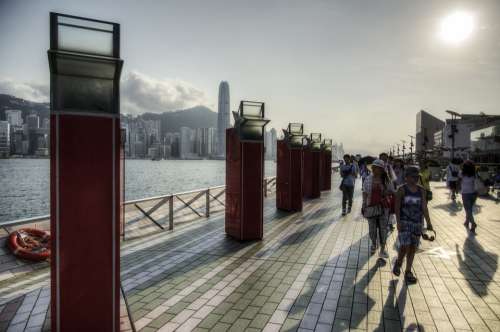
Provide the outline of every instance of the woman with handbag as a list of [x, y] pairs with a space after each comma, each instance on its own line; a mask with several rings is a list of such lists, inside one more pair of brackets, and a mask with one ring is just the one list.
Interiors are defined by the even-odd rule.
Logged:
[[477, 197], [476, 181], [480, 181], [477, 179], [475, 165], [470, 159], [464, 162], [462, 167], [462, 171], [460, 175], [461, 181], [461, 188], [462, 200], [464, 208], [466, 215], [466, 219], [464, 225], [469, 230], [469, 223], [471, 233], [475, 234], [475, 230], [477, 226], [473, 214], [473, 210]]
[[389, 258], [386, 249], [387, 228], [389, 212], [389, 206], [387, 198], [394, 190], [391, 182], [385, 170], [385, 164], [382, 160], [378, 159], [372, 163], [372, 174], [367, 177], [363, 184], [363, 201], [362, 214], [368, 220], [369, 226], [369, 234], [371, 241], [371, 246], [370, 251], [372, 255], [376, 252], [378, 242], [380, 245], [379, 257], [383, 258]]

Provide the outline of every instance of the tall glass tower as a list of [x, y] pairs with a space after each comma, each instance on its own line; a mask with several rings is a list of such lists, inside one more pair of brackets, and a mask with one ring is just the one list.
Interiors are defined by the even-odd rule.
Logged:
[[230, 127], [230, 102], [229, 87], [228, 82], [222, 81], [219, 86], [218, 109], [217, 137], [217, 157], [225, 157], [226, 136], [226, 129]]

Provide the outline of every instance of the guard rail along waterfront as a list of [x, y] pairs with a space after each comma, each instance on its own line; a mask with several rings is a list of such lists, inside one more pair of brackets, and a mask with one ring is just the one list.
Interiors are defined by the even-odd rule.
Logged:
[[[207, 188], [158, 196], [126, 201], [123, 205], [123, 214], [121, 230], [121, 235], [123, 239], [131, 239], [147, 235], [160, 230], [174, 230], [174, 225], [180, 226], [196, 220], [208, 218], [210, 214], [224, 211], [225, 207], [225, 199], [226, 185], [221, 185]], [[30, 225], [30, 227], [40, 228], [48, 230], [49, 228], [50, 214], [33, 217], [9, 221], [0, 224], [0, 228], [8, 233], [22, 226]], [[264, 197], [276, 191], [276, 177], [268, 177], [263, 180]]]

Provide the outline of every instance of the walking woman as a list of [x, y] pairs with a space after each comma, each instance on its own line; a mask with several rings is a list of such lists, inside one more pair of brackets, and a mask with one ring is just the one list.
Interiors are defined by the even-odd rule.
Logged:
[[367, 218], [369, 225], [369, 234], [371, 241], [371, 246], [370, 251], [373, 255], [377, 249], [377, 244], [380, 244], [380, 249], [379, 256], [382, 258], [388, 258], [386, 247], [387, 230], [389, 211], [389, 207], [387, 197], [394, 192], [394, 187], [385, 170], [385, 164], [382, 160], [378, 159], [372, 163], [372, 174], [367, 177], [363, 184], [363, 204], [362, 213]]
[[406, 256], [406, 267], [404, 276], [407, 283], [415, 283], [418, 281], [411, 271], [415, 254], [418, 247], [423, 230], [423, 222], [424, 216], [427, 223], [427, 229], [432, 231], [432, 227], [427, 206], [426, 193], [425, 189], [418, 185], [419, 177], [419, 171], [417, 167], [410, 166], [405, 169], [405, 179], [406, 183], [398, 188], [396, 195], [395, 207], [397, 222], [398, 238], [400, 246], [397, 259], [393, 268], [393, 272], [396, 276], [400, 275], [403, 260]]
[[477, 198], [477, 194], [475, 185], [476, 177], [476, 171], [474, 163], [470, 159], [464, 162], [462, 167], [462, 171], [460, 175], [461, 179], [461, 188], [462, 200], [464, 208], [466, 215], [466, 219], [464, 225], [468, 230], [470, 225], [470, 231], [475, 234], [475, 230], [477, 225], [474, 219], [473, 212], [474, 206]]

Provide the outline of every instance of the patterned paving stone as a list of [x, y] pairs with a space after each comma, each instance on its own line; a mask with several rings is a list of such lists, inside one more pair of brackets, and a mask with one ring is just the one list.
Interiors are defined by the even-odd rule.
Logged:
[[[136, 330], [144, 331], [401, 331], [500, 331], [500, 276], [497, 272], [500, 249], [500, 205], [486, 199], [479, 199], [476, 218], [479, 225], [477, 236], [469, 235], [463, 226], [464, 213], [462, 203], [452, 204], [442, 183], [434, 183], [434, 199], [430, 204], [430, 211], [437, 234], [435, 242], [423, 242], [415, 259], [414, 270], [420, 282], [409, 286], [390, 272], [396, 253], [396, 233], [389, 234], [388, 245], [390, 259], [383, 261], [369, 254], [368, 224], [360, 215], [360, 192], [356, 191], [353, 212], [344, 218], [340, 216], [340, 193], [336, 190], [323, 193], [322, 198], [305, 202], [303, 213], [288, 214], [274, 210], [274, 196], [265, 200], [264, 241], [238, 242], [225, 237], [223, 216], [215, 214], [206, 222], [198, 222], [172, 233], [154, 234], [128, 242], [122, 248], [122, 282]], [[48, 309], [50, 304], [47, 266], [23, 272], [14, 278], [0, 279], [0, 331], [15, 330], [41, 331], [50, 329]], [[131, 331], [131, 324], [122, 324], [122, 330]], [[124, 304], [122, 317], [127, 316]], [[334, 189], [339, 178], [334, 177]]]

